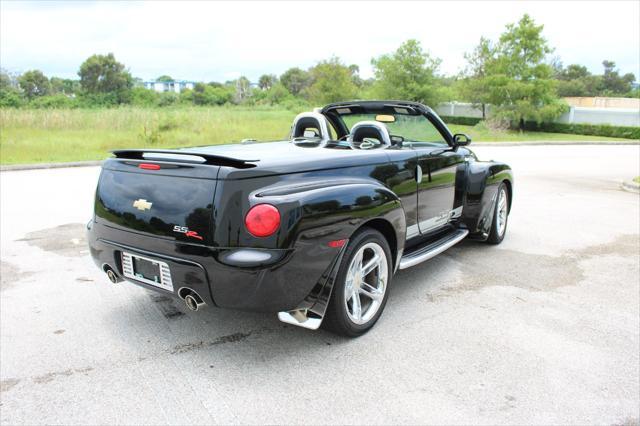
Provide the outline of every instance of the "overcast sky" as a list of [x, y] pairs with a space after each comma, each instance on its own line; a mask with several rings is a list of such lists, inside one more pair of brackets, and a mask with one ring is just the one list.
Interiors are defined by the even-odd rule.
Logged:
[[544, 34], [564, 64], [582, 63], [595, 73], [602, 73], [602, 59], [614, 60], [622, 72], [640, 73], [640, 1], [595, 1], [429, 2], [174, 2], [22, 2], [1, 0], [0, 5], [0, 67], [15, 72], [38, 68], [48, 75], [75, 78], [80, 64], [91, 54], [113, 52], [118, 60], [126, 65], [134, 76], [149, 80], [166, 73], [177, 79], [204, 81], [226, 81], [245, 74], [254, 82], [263, 73], [279, 74], [293, 66], [306, 68], [335, 54], [346, 63], [359, 65], [364, 78], [372, 76], [370, 58], [395, 50], [405, 39], [416, 38], [434, 56], [442, 59], [441, 73], [454, 74], [464, 67], [463, 53], [473, 49], [481, 36], [497, 39], [507, 23], [516, 21], [526, 12], [544, 26]]

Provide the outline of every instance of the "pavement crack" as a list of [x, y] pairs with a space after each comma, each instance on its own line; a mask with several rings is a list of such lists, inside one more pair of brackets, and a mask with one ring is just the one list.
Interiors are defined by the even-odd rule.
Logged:
[[85, 367], [83, 368], [69, 369], [61, 371], [51, 372], [47, 373], [43, 375], [32, 377], [33, 383], [42, 384], [47, 383], [52, 381], [58, 377], [70, 376], [77, 373], [87, 373], [95, 369], [92, 367]]

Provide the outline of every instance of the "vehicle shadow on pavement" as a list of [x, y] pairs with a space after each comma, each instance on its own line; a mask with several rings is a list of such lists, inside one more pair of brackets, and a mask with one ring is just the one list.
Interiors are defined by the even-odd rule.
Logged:
[[120, 339], [142, 358], [159, 354], [176, 355], [204, 351], [210, 355], [225, 351], [231, 346], [244, 348], [241, 352], [252, 358], [258, 354], [262, 357], [274, 356], [284, 351], [305, 355], [321, 347], [334, 345], [351, 347], [367, 340], [376, 339], [376, 335], [392, 333], [393, 322], [387, 324], [387, 319], [405, 311], [406, 307], [419, 299], [430, 301], [430, 292], [436, 287], [445, 284], [454, 284], [457, 276], [450, 271], [459, 261], [452, 257], [440, 256], [425, 263], [399, 273], [394, 277], [389, 300], [383, 315], [372, 331], [357, 339], [351, 339], [338, 336], [321, 329], [314, 331], [282, 323], [277, 318], [276, 314], [235, 311], [208, 306], [195, 312], [189, 311], [181, 300], [161, 295], [124, 283], [125, 291], [131, 293], [132, 303], [119, 306], [111, 311], [108, 320], [112, 328], [121, 332], [115, 337]]

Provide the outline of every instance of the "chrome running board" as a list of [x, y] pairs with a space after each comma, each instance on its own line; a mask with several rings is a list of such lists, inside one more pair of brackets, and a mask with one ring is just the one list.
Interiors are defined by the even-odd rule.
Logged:
[[406, 269], [416, 265], [434, 257], [448, 249], [459, 242], [466, 237], [469, 231], [465, 229], [459, 229], [438, 240], [412, 252], [404, 255], [400, 260], [399, 269]]

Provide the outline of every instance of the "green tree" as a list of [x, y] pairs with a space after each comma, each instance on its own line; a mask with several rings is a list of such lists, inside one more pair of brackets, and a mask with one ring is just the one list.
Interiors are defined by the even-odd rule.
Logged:
[[536, 25], [530, 16], [525, 14], [517, 24], [508, 24], [496, 47], [495, 56], [489, 59], [485, 65], [486, 75], [482, 78], [484, 87], [487, 91], [487, 100], [495, 106], [496, 115], [515, 123], [523, 130], [525, 121], [534, 121], [538, 123], [554, 119], [567, 110], [567, 105], [557, 97], [556, 82], [553, 78], [553, 67], [544, 61], [552, 50], [547, 41], [542, 35], [543, 25]]
[[299, 95], [301, 91], [308, 87], [310, 81], [310, 77], [309, 73], [299, 68], [295, 67], [284, 72], [280, 77], [280, 81], [285, 87], [289, 92], [295, 96]]
[[267, 90], [274, 86], [274, 84], [278, 81], [277, 77], [273, 74], [265, 74], [261, 76], [260, 77], [258, 83], [259, 88], [263, 90]]
[[133, 85], [133, 80], [131, 74], [126, 70], [124, 65], [116, 60], [113, 54], [111, 53], [105, 55], [93, 55], [83, 62], [79, 69], [80, 83], [83, 91], [90, 95], [95, 95], [90, 98], [97, 101], [101, 100], [105, 103], [127, 103], [130, 99], [131, 89]]
[[23, 103], [23, 99], [21, 94], [18, 89], [15, 77], [11, 75], [3, 69], [0, 69], [0, 107], [20, 107]]
[[19, 85], [26, 99], [31, 100], [37, 97], [47, 95], [50, 91], [50, 83], [48, 78], [39, 70], [32, 70], [24, 73], [18, 78]]
[[80, 84], [78, 80], [66, 79], [55, 77], [51, 77], [50, 81], [50, 85], [51, 93], [56, 94], [62, 94], [69, 95], [78, 93], [80, 90]]
[[420, 42], [410, 39], [402, 44], [395, 52], [372, 59], [372, 63], [377, 81], [374, 84], [374, 93], [381, 98], [411, 100], [435, 105], [440, 99], [440, 95], [437, 85], [436, 73], [441, 62], [438, 58], [433, 58], [422, 49]]
[[162, 75], [158, 77], [157, 77], [155, 81], [160, 82], [170, 82], [175, 80], [170, 76], [168, 75]]
[[214, 86], [202, 83], [197, 83], [192, 91], [184, 91], [180, 96], [181, 99], [191, 99], [192, 103], [196, 105], [222, 105], [231, 101], [235, 93], [234, 87], [224, 86]]
[[235, 81], [235, 92], [234, 99], [235, 103], [241, 103], [247, 100], [251, 96], [252, 92], [251, 88], [251, 84], [247, 77], [242, 76]]
[[602, 63], [604, 67], [604, 72], [602, 78], [602, 88], [605, 95], [622, 95], [630, 92], [632, 88], [632, 84], [635, 80], [635, 76], [630, 72], [621, 77], [614, 61], [604, 60]]
[[481, 37], [480, 42], [471, 53], [465, 53], [464, 57], [467, 61], [467, 66], [464, 72], [465, 76], [460, 85], [460, 89], [462, 97], [481, 109], [483, 119], [486, 119], [486, 105], [491, 101], [489, 92], [486, 86], [487, 82], [487, 68], [490, 63], [495, 60], [496, 50], [489, 39]]
[[565, 68], [560, 68], [559, 72], [556, 77], [560, 80], [568, 81], [573, 80], [584, 78], [591, 75], [591, 74], [586, 67], [578, 64], [572, 64]]
[[309, 71], [312, 83], [307, 89], [306, 94], [310, 101], [323, 104], [356, 98], [357, 88], [353, 79], [353, 70], [344, 64], [336, 57], [320, 62]]
[[557, 81], [557, 94], [562, 97], [581, 96], [598, 96], [602, 91], [602, 76], [593, 75], [588, 71], [586, 67], [578, 64], [572, 64], [563, 69], [562, 65], [555, 70], [555, 77]]

